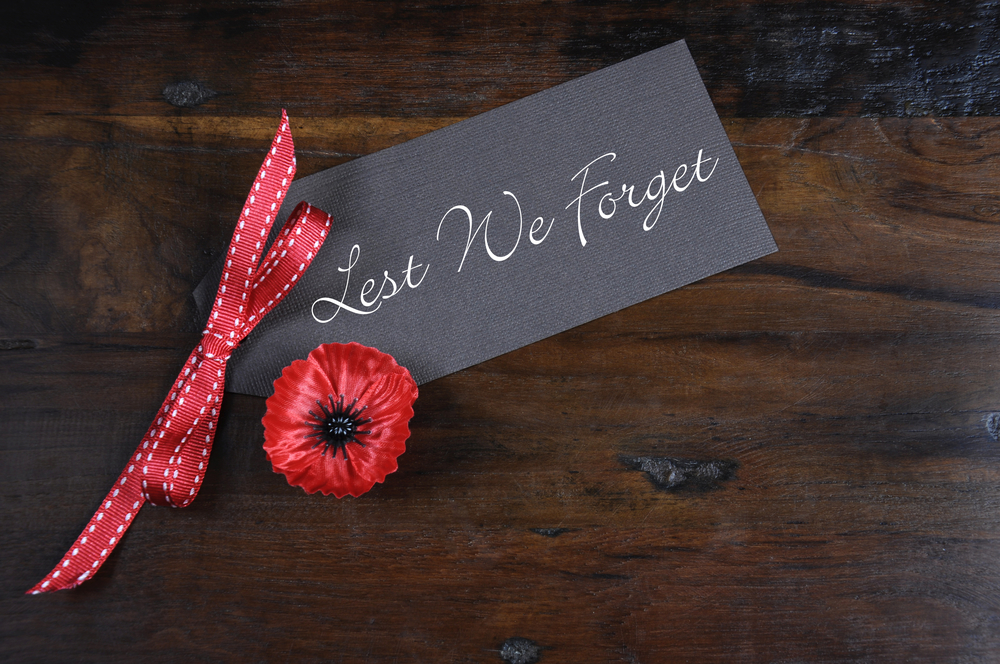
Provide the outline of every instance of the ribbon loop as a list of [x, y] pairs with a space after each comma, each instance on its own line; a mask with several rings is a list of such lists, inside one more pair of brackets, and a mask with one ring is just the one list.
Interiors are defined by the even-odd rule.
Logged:
[[138, 448], [91, 520], [63, 558], [47, 576], [27, 592], [36, 594], [77, 586], [97, 572], [145, 502], [182, 508], [194, 500], [201, 486], [214, 440], [224, 388], [226, 363], [235, 349], [266, 313], [280, 302], [310, 264], [329, 231], [331, 219], [327, 213], [301, 202], [291, 214], [266, 260], [264, 244], [295, 172], [294, 149], [287, 116], [283, 110], [281, 124], [247, 198], [228, 249], [222, 279], [200, 343], [189, 356]]

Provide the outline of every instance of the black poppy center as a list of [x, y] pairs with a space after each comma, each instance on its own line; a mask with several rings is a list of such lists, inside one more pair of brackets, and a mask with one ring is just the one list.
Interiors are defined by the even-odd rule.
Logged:
[[328, 395], [329, 407], [321, 401], [316, 401], [323, 414], [308, 411], [316, 422], [308, 421], [304, 423], [315, 430], [311, 433], [307, 434], [305, 438], [316, 437], [318, 440], [312, 448], [324, 445], [321, 455], [325, 455], [326, 451], [332, 448], [331, 458], [336, 458], [338, 450], [342, 450], [344, 459], [348, 459], [347, 445], [352, 442], [365, 447], [356, 437], [358, 435], [371, 434], [371, 431], [359, 431], [361, 425], [371, 422], [373, 418], [360, 418], [367, 406], [357, 407], [357, 397], [345, 407], [345, 395], [341, 394], [336, 402], [333, 395]]

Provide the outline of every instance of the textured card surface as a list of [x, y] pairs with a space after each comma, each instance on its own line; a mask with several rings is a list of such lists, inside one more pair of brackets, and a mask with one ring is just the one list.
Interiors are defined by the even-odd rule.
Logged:
[[[391, 354], [422, 384], [777, 250], [685, 43], [677, 42], [399, 145], [299, 180], [292, 185], [277, 218], [281, 223], [301, 199], [333, 215], [332, 232], [302, 280], [245, 340], [228, 365], [227, 390], [268, 397], [282, 368], [323, 343], [356, 341]], [[195, 298], [206, 313], [220, 275], [215, 271], [199, 285]]]

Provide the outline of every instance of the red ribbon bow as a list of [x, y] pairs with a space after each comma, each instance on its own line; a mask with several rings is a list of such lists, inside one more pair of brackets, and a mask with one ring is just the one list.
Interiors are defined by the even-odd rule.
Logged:
[[237, 346], [298, 281], [324, 242], [331, 224], [330, 215], [303, 202], [295, 208], [266, 258], [257, 266], [274, 219], [295, 172], [296, 162], [287, 115], [283, 110], [281, 124], [246, 201], [230, 244], [217, 295], [200, 343], [193, 350], [134, 455], [77, 540], [52, 571], [28, 592], [34, 594], [75, 587], [93, 576], [110, 554], [144, 503], [185, 507], [195, 499], [204, 477], [213, 442], [224, 387], [226, 363]]

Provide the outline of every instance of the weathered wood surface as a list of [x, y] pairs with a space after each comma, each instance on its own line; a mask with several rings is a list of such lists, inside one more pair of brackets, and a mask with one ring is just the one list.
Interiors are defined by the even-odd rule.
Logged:
[[[302, 176], [385, 147], [685, 35], [722, 115], [916, 113], [908, 98], [939, 114], [996, 113], [996, 24], [988, 5], [934, 7], [918, 3], [587, 7], [576, 5], [332, 8], [305, 5], [197, 10], [188, 5], [107, 6], [94, 18], [60, 21], [42, 3], [20, 6], [20, 34], [7, 26], [0, 55], [0, 502], [5, 526], [0, 551], [0, 659], [7, 661], [514, 661], [508, 638], [528, 638], [543, 662], [792, 661], [995, 661], [1000, 655], [1000, 447], [983, 422], [999, 404], [1000, 118], [728, 118], [723, 121], [781, 252], [423, 386], [401, 470], [360, 500], [307, 496], [273, 473], [261, 450], [263, 399], [227, 395], [213, 460], [198, 500], [186, 510], [145, 509], [97, 577], [73, 592], [23, 597], [71, 543], [133, 449], [199, 332], [189, 292], [223, 248], [281, 104], [291, 109]], [[200, 80], [221, 94], [190, 110], [167, 104], [161, 89], [181, 80]], [[700, 482], [679, 472], [692, 459], [728, 471]], [[937, 62], [904, 55], [916, 43], [936, 53]], [[979, 62], [979, 72], [948, 70], [940, 62]], [[809, 78], [820, 57], [834, 74]], [[797, 39], [797, 51], [778, 53], [774, 44]], [[862, 62], [877, 50], [898, 58]]]
[[579, 2], [469, 3], [256, 2], [230, 3], [165, 2], [161, 0], [66, 2], [14, 0], [0, 8], [0, 59], [10, 65], [0, 92], [0, 109], [36, 113], [171, 114], [163, 95], [166, 86], [194, 80], [201, 88], [171, 88], [166, 97], [181, 105], [208, 99], [204, 107], [224, 115], [271, 115], [281, 103], [292, 115], [463, 116], [477, 113], [680, 39], [686, 39], [720, 113], [725, 116], [816, 115], [1000, 115], [1000, 13], [992, 1], [926, 2], [901, 0], [820, 2], [637, 2], [608, 4]]

